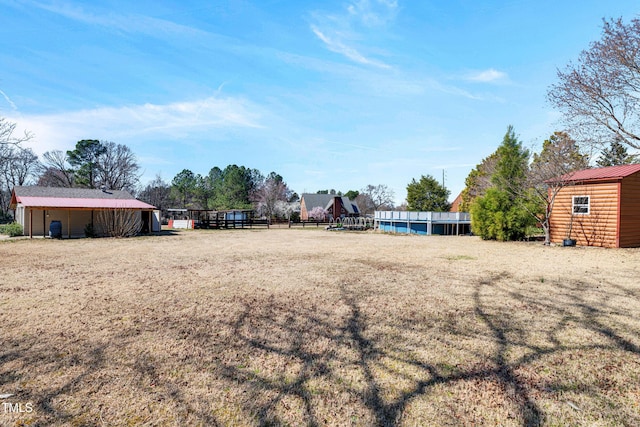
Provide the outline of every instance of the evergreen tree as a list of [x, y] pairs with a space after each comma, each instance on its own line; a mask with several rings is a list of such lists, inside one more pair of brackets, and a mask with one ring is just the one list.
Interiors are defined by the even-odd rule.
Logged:
[[638, 155], [629, 155], [626, 146], [617, 140], [611, 142], [609, 147], [602, 150], [600, 156], [596, 162], [598, 166], [603, 167], [631, 164], [635, 163], [638, 159]]
[[472, 230], [484, 239], [511, 240], [521, 239], [525, 236], [527, 227], [534, 223], [534, 217], [529, 214], [525, 208], [528, 202], [523, 196], [526, 189], [529, 153], [515, 135], [513, 127], [509, 126], [501, 144], [495, 152], [495, 166], [490, 178], [491, 187], [487, 189], [484, 195], [475, 198], [471, 205]]
[[496, 151], [497, 160], [494, 172], [491, 178], [492, 184], [497, 188], [507, 192], [513, 201], [518, 193], [515, 190], [522, 188], [526, 180], [529, 155], [529, 151], [524, 148], [516, 136], [514, 131], [513, 126], [509, 125], [506, 133], [501, 144]]
[[217, 208], [222, 209], [247, 209], [252, 207], [251, 199], [254, 193], [264, 180], [264, 178], [258, 170], [235, 165], [229, 165], [222, 171], [220, 186], [216, 200]]
[[182, 208], [187, 208], [195, 194], [197, 183], [197, 179], [192, 170], [184, 169], [173, 178], [172, 183], [172, 188], [177, 194], [182, 204]]
[[528, 213], [519, 206], [512, 202], [510, 194], [506, 191], [495, 188], [489, 188], [485, 195], [476, 199], [471, 208], [471, 216], [473, 229], [474, 233], [478, 235], [485, 240], [497, 240], [501, 241], [522, 240], [526, 235], [526, 229], [532, 223], [531, 218]]
[[75, 149], [67, 151], [67, 161], [72, 167], [76, 186], [90, 188], [97, 188], [98, 184], [97, 179], [99, 163], [99, 157], [106, 152], [107, 148], [99, 140], [82, 140], [77, 142]]
[[407, 196], [408, 210], [415, 211], [449, 211], [450, 207], [448, 199], [451, 192], [441, 185], [436, 179], [429, 175], [425, 176], [423, 175], [418, 182], [414, 179], [407, 185]]

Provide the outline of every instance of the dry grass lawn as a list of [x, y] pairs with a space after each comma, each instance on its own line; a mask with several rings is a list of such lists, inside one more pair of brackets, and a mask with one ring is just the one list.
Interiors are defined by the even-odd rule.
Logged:
[[14, 395], [0, 400], [0, 425], [108, 426], [269, 425], [537, 426], [640, 426], [640, 250], [546, 247], [536, 243], [488, 243], [472, 237], [424, 237], [304, 230], [273, 230], [199, 231], [130, 239], [26, 240], [0, 242], [0, 394]]

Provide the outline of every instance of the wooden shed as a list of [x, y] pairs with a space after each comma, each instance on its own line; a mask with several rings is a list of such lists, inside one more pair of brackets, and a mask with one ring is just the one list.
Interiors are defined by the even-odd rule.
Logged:
[[574, 239], [578, 245], [587, 246], [616, 247], [640, 247], [640, 164], [588, 169], [576, 172], [562, 178], [565, 185], [557, 194], [550, 218], [551, 242], [560, 243], [569, 238]]

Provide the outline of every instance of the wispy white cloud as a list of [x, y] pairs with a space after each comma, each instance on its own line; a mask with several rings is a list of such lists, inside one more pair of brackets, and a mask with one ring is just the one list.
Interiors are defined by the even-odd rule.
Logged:
[[375, 50], [366, 47], [367, 36], [373, 31], [379, 36], [381, 26], [386, 26], [395, 19], [397, 7], [397, 1], [391, 0], [359, 0], [350, 2], [340, 14], [317, 12], [313, 13], [314, 21], [310, 26], [311, 30], [325, 45], [331, 51], [342, 55], [354, 62], [365, 65], [387, 69], [392, 68], [389, 64], [377, 59], [373, 59], [371, 55], [363, 53], [364, 50]]
[[9, 105], [13, 111], [17, 111], [18, 109], [16, 105], [4, 91], [0, 90], [0, 95], [2, 95], [5, 100]]
[[507, 82], [509, 79], [507, 74], [501, 71], [492, 68], [485, 70], [472, 72], [467, 75], [466, 79], [470, 81], [484, 83]]
[[370, 27], [374, 27], [386, 25], [395, 18], [398, 7], [397, 0], [359, 0], [353, 2], [347, 6], [347, 10], [351, 16], [353, 16], [360, 20], [363, 24]]
[[319, 28], [312, 24], [311, 28], [314, 33], [320, 40], [324, 42], [328, 49], [332, 51], [343, 55], [355, 62], [366, 65], [370, 65], [387, 69], [392, 67], [382, 62], [370, 59], [361, 54], [358, 50], [348, 45], [338, 37], [331, 37], [322, 32]]
[[71, 149], [77, 140], [88, 138], [105, 139], [120, 142], [134, 141], [138, 138], [154, 138], [168, 140], [174, 139], [188, 141], [190, 135], [206, 133], [221, 133], [226, 129], [249, 128], [261, 128], [260, 119], [262, 115], [260, 108], [242, 99], [209, 97], [204, 99], [160, 105], [156, 104], [146, 104], [118, 107], [108, 107], [44, 115], [23, 115], [8, 118], [21, 128], [32, 132], [36, 137], [28, 144], [38, 154], [55, 149]]
[[[364, 68], [351, 64], [333, 62], [311, 57], [281, 52], [276, 52], [278, 58], [293, 66], [303, 67], [307, 69], [334, 75], [338, 78], [352, 82], [353, 87], [361, 87], [369, 94], [374, 93], [380, 96], [389, 96], [393, 97], [404, 96], [422, 96], [430, 93], [437, 92], [474, 100], [484, 100], [488, 96], [476, 94], [455, 85], [447, 84], [427, 75], [404, 72], [397, 68], [386, 69], [382, 73], [380, 69], [374, 70]], [[454, 80], [450, 78], [442, 81], [449, 81]]]
[[50, 3], [43, 3], [35, 1], [26, 2], [33, 6], [60, 16], [89, 25], [96, 25], [127, 33], [141, 33], [149, 35], [160, 36], [190, 35], [193, 36], [201, 35], [207, 33], [195, 28], [183, 25], [170, 21], [137, 14], [131, 15], [125, 15], [114, 13], [102, 13], [90, 11], [74, 4], [60, 2]]

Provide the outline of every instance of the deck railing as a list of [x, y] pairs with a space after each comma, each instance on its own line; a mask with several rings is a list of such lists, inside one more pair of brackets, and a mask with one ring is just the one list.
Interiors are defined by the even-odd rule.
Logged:
[[388, 221], [399, 221], [422, 222], [470, 222], [470, 214], [465, 212], [424, 212], [402, 211], [375, 211], [374, 216], [375, 220]]

